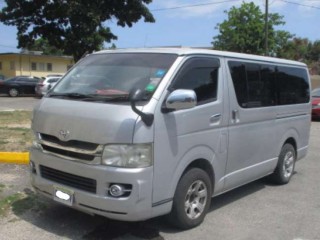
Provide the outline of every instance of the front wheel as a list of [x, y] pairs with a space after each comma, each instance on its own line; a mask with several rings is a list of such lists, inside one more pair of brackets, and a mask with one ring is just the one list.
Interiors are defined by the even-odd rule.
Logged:
[[8, 93], [10, 97], [17, 97], [19, 95], [19, 91], [15, 88], [11, 88]]
[[178, 184], [176, 190], [173, 201], [173, 205], [171, 213], [168, 216], [171, 223], [178, 227], [182, 229], [189, 229], [197, 226], [202, 223], [210, 205], [212, 192], [212, 187], [210, 179], [206, 172], [198, 168], [193, 168], [188, 171], [183, 175]]
[[282, 148], [278, 159], [278, 163], [276, 168], [274, 172], [270, 177], [273, 182], [277, 184], [287, 184], [290, 180], [294, 172], [295, 165], [296, 159], [296, 153], [294, 148], [291, 144], [287, 143]]

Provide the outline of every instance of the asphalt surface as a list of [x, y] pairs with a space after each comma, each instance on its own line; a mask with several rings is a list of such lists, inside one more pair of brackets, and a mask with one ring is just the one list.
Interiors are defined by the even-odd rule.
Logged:
[[[0, 183], [10, 186], [5, 193], [10, 194], [16, 191], [24, 191], [31, 199], [41, 199], [40, 207], [34, 208], [22, 214], [13, 208], [13, 212], [4, 217], [0, 217], [0, 239], [40, 239], [44, 240], [63, 239], [83, 239], [138, 240], [142, 239], [155, 240], [191, 240], [195, 239], [204, 240], [310, 240], [320, 240], [320, 189], [319, 184], [320, 160], [320, 122], [312, 122], [309, 153], [307, 157], [296, 164], [296, 171], [289, 184], [281, 186], [272, 185], [264, 179], [256, 181], [217, 197], [212, 200], [211, 208], [204, 221], [199, 227], [186, 231], [180, 231], [171, 227], [163, 217], [158, 218], [143, 222], [133, 223], [113, 221], [102, 217], [88, 215], [74, 210], [49, 200], [34, 195], [29, 183], [28, 166], [6, 165], [0, 165]], [[0, 98], [1, 107], [3, 98]]]
[[15, 98], [4, 96], [6, 95], [0, 95], [0, 111], [4, 111], [23, 110], [27, 110], [31, 111], [35, 105], [39, 102], [39, 98], [34, 97], [36, 96], [20, 97], [15, 97]]

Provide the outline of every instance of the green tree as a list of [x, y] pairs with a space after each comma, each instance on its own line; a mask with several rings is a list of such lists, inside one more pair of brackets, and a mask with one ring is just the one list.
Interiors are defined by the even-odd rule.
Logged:
[[19, 48], [27, 48], [33, 45], [36, 39], [41, 38], [58, 49], [62, 49], [64, 54], [73, 56], [75, 61], [79, 60], [84, 53], [99, 50], [104, 42], [110, 42], [117, 39], [117, 38], [106, 25], [107, 21], [114, 20], [118, 26], [124, 27], [126, 26], [130, 27], [142, 18], [147, 22], [153, 22], [155, 21], [147, 6], [152, 0], [103, 0], [54, 0], [56, 1], [46, 0], [29, 1], [21, 0], [5, 0], [7, 5], [0, 11], [0, 21], [7, 25], [16, 26], [18, 31], [17, 36]]
[[312, 48], [312, 43], [306, 38], [302, 38], [296, 37], [286, 43], [278, 52], [278, 57], [295, 60], [300, 61], [308, 62], [311, 48]]
[[35, 40], [32, 45], [28, 45], [28, 50], [33, 51], [42, 51], [44, 55], [55, 55], [59, 56], [63, 55], [63, 50], [58, 49], [55, 47], [50, 45], [47, 40], [42, 39], [44, 38], [40, 38], [36, 40]]
[[[259, 6], [256, 6], [253, 2], [247, 3], [243, 2], [239, 8], [233, 7], [228, 11], [224, 11], [228, 16], [227, 20], [220, 23], [215, 28], [219, 30], [219, 34], [213, 38], [212, 44], [214, 49], [231, 51], [244, 53], [257, 54], [261, 55], [265, 53], [265, 14], [260, 10]], [[273, 29], [275, 26], [284, 25], [283, 16], [276, 13], [272, 13], [268, 15], [268, 42], [270, 53], [276, 53], [278, 49], [290, 39], [294, 36], [288, 32]]]
[[314, 42], [311, 45], [309, 55], [309, 59], [312, 61], [318, 61], [319, 63], [320, 59], [320, 40], [318, 40]]

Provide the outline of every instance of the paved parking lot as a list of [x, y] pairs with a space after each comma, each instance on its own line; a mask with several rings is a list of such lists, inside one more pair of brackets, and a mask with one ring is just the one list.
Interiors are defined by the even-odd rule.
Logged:
[[22, 110], [30, 110], [30, 112], [38, 101], [39, 103], [39, 98], [33, 97], [35, 96], [21, 97], [15, 97], [17, 98], [8, 97], [4, 95], [0, 95], [0, 111]]
[[[151, 240], [211, 240], [215, 239], [232, 240], [320, 240], [320, 189], [319, 185], [320, 177], [320, 122], [312, 122], [309, 153], [307, 157], [297, 163], [295, 174], [288, 185], [280, 186], [273, 185], [262, 179], [249, 184], [213, 199], [210, 210], [203, 224], [196, 228], [188, 231], [179, 231], [169, 226], [163, 217], [139, 223], [119, 222], [81, 213], [47, 199], [40, 198], [33, 193], [29, 183], [28, 166], [8, 165], [0, 165], [0, 184], [6, 185], [5, 194], [12, 194], [18, 191], [23, 192], [29, 197], [18, 201], [13, 205], [12, 212], [5, 216], [0, 216], [0, 239], [41, 239], [45, 240], [62, 239], [97, 239], [130, 240], [146, 239]], [[28, 102], [28, 108], [39, 100], [32, 98], [17, 98], [12, 106], [22, 107], [24, 103]], [[3, 100], [10, 99], [0, 97], [0, 106], [2, 107]], [[28, 211], [21, 211], [21, 206], [25, 207]]]

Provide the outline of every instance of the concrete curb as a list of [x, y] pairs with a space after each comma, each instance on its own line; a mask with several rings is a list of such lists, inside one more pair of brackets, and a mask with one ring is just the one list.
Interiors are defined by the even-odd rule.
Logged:
[[1, 163], [16, 164], [29, 164], [29, 152], [0, 152], [0, 165]]

